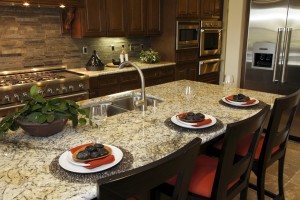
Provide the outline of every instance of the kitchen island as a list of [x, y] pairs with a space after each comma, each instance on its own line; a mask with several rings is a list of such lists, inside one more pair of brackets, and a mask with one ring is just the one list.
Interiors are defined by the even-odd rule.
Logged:
[[[1, 169], [0, 176], [0, 199], [6, 200], [37, 199], [91, 199], [97, 196], [96, 180], [102, 177], [143, 166], [167, 155], [177, 150], [196, 137], [200, 137], [204, 144], [225, 132], [226, 124], [239, 121], [253, 115], [262, 109], [265, 103], [272, 105], [278, 95], [239, 89], [224, 90], [222, 86], [183, 80], [154, 86], [146, 88], [146, 94], [164, 100], [155, 107], [149, 106], [147, 111], [143, 112], [134, 110], [109, 117], [100, 129], [88, 126], [73, 128], [69, 122], [62, 132], [50, 137], [42, 138], [28, 136], [20, 129], [15, 132], [9, 132], [5, 137], [1, 138], [0, 152], [2, 156], [0, 164]], [[60, 155], [71, 148], [91, 141], [95, 141], [120, 147], [124, 154], [123, 160], [117, 166], [102, 172], [91, 174], [79, 174], [68, 172], [60, 168], [57, 161]], [[199, 112], [211, 115], [218, 119], [216, 125], [205, 129], [190, 130], [176, 126], [169, 121], [171, 116], [188, 111]], [[245, 108], [238, 108], [226, 105], [219, 100], [226, 94], [242, 93], [258, 99], [260, 103], [254, 106]], [[102, 101], [109, 101], [113, 96], [106, 96], [79, 102], [82, 107], [87, 107], [97, 104]]]

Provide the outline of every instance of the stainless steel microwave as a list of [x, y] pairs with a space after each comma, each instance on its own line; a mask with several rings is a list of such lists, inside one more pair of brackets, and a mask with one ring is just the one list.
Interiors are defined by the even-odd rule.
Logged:
[[200, 22], [192, 21], [177, 21], [176, 26], [176, 50], [182, 49], [199, 48], [200, 26]]

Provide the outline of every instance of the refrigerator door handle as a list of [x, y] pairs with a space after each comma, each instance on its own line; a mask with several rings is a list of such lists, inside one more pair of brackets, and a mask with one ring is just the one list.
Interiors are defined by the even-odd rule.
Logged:
[[283, 31], [286, 29], [284, 28], [278, 28], [277, 39], [275, 51], [274, 65], [273, 76], [273, 82], [276, 83], [278, 82], [277, 76], [277, 72], [278, 64], [280, 60], [280, 54], [282, 39]]
[[288, 62], [290, 46], [292, 30], [292, 28], [288, 28], [286, 29], [285, 38], [284, 55], [284, 60], [282, 72], [281, 77], [281, 83], [286, 83], [286, 70]]

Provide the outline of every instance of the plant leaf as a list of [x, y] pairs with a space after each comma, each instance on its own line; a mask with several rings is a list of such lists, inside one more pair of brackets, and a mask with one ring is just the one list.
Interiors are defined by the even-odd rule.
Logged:
[[33, 85], [30, 90], [30, 94], [33, 98], [34, 97], [38, 95], [38, 91], [39, 89], [37, 85]]
[[85, 118], [79, 118], [79, 124], [81, 125], [85, 125], [87, 121], [86, 120]]

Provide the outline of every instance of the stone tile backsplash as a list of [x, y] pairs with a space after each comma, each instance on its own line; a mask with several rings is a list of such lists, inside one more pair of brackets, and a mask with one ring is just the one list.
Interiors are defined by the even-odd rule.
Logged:
[[[52, 8], [35, 8], [13, 7], [8, 7], [0, 6], [0, 71], [13, 70], [36, 67], [61, 65], [65, 65], [69, 68], [73, 68], [84, 67], [95, 49], [101, 60], [104, 64], [111, 62], [111, 58], [118, 59], [122, 45], [125, 45], [125, 50], [129, 55], [129, 60], [137, 61], [141, 47], [142, 43], [145, 50], [151, 46], [150, 38], [146, 37], [134, 38], [107, 38], [109, 37], [94, 38], [74, 39], [69, 35], [62, 35], [61, 30], [61, 25], [60, 10]], [[82, 49], [86, 45], [88, 53], [83, 55]], [[114, 45], [116, 51], [112, 51], [111, 45]], [[132, 48], [130, 49], [130, 43]]]

